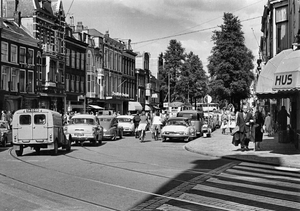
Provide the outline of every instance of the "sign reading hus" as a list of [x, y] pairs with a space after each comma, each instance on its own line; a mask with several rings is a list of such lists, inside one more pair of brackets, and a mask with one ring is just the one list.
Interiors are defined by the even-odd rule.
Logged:
[[300, 85], [298, 84], [297, 83], [299, 74], [297, 73], [299, 72], [283, 72], [281, 73], [275, 73], [274, 76], [273, 89], [290, 89], [297, 88], [295, 87]]

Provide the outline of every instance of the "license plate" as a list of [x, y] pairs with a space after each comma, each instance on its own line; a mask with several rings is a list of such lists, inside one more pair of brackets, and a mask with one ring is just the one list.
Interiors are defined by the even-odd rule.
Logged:
[[73, 135], [78, 136], [83, 136], [85, 134], [81, 133], [76, 133]]

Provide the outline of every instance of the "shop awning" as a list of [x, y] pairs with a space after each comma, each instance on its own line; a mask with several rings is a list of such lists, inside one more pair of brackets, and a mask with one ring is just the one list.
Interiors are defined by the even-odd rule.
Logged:
[[128, 104], [128, 108], [129, 106], [128, 110], [131, 111], [142, 110], [143, 109], [142, 105], [138, 102], [129, 101]]
[[268, 62], [264, 67], [261, 72], [258, 78], [258, 81], [256, 87], [256, 94], [260, 95], [261, 94], [274, 94], [278, 91], [273, 90], [274, 74], [284, 58], [292, 52], [294, 51], [290, 49], [283, 51], [278, 54], [270, 60]]
[[88, 105], [88, 107], [95, 109], [103, 110], [104, 108], [97, 105]]
[[280, 63], [276, 70], [274, 74], [273, 84], [272, 89], [278, 91], [284, 91], [299, 90], [300, 88], [300, 50], [289, 50], [290, 53], [286, 55]]

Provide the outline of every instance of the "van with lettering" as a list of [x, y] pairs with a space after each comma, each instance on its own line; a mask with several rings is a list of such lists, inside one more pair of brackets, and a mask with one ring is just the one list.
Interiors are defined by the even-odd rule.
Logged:
[[64, 134], [63, 127], [63, 123], [61, 114], [55, 111], [50, 110], [46, 109], [22, 109], [15, 112], [13, 116], [12, 125], [12, 137], [13, 147], [18, 157], [23, 155], [23, 148], [30, 147], [39, 153], [41, 148], [51, 149], [53, 155], [58, 155], [58, 148], [61, 147], [69, 152], [71, 149], [71, 144], [70, 140], [66, 139]]

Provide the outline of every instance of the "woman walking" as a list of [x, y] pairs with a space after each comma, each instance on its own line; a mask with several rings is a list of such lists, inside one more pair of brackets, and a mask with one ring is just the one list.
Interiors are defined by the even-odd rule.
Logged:
[[255, 151], [260, 150], [260, 143], [262, 142], [263, 136], [263, 132], [264, 118], [262, 112], [262, 107], [258, 107], [256, 113], [255, 111], [254, 120], [254, 125], [253, 123], [254, 131], [254, 145], [255, 143], [254, 149]]

